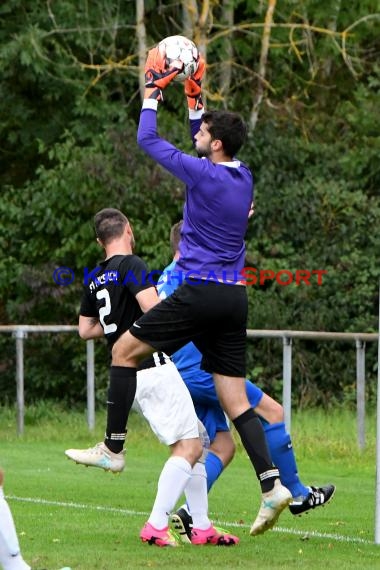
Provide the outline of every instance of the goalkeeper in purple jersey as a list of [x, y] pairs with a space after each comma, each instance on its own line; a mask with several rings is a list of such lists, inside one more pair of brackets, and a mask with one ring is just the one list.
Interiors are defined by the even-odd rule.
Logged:
[[[183, 379], [192, 397], [196, 412], [206, 429], [211, 443], [206, 459], [207, 485], [209, 490], [232, 459], [235, 451], [235, 446], [226, 417], [219, 403], [214, 384], [212, 374], [201, 369], [202, 356], [195, 345], [191, 342], [172, 355], [172, 359]], [[335, 486], [330, 484], [322, 487], [306, 486], [300, 480], [295, 457], [290, 436], [285, 427], [282, 406], [250, 381], [246, 379], [246, 390], [248, 399], [252, 407], [261, 418], [272, 458], [279, 469], [281, 482], [292, 492], [293, 502], [288, 506], [292, 514], [299, 515], [326, 504], [332, 499], [335, 492]], [[173, 254], [173, 260], [164, 270], [157, 284], [157, 288], [160, 298], [164, 299], [176, 290], [183, 277], [178, 271], [178, 261], [180, 257], [179, 247], [183, 222], [181, 221], [171, 227], [170, 243]], [[185, 538], [191, 535], [192, 521], [187, 505], [183, 505], [172, 517], [172, 521], [180, 536]]]
[[[145, 67], [146, 86], [137, 137], [139, 146], [153, 159], [186, 185], [186, 198], [183, 215], [184, 220], [179, 268], [188, 274], [192, 272], [196, 278], [190, 278], [171, 295], [141, 316], [118, 340], [113, 347], [110, 375], [110, 388], [116, 382], [121, 391], [119, 398], [128, 404], [125, 410], [125, 423], [136, 391], [136, 373], [139, 362], [157, 350], [170, 355], [192, 340], [203, 355], [202, 367], [212, 374], [221, 405], [235, 426], [258, 478], [262, 493], [262, 500], [259, 512], [251, 528], [251, 535], [260, 534], [273, 527], [281, 513], [293, 499], [290, 491], [281, 484], [278, 469], [272, 462], [261, 421], [248, 402], [245, 387], [245, 373], [246, 333], [248, 305], [245, 284], [237, 281], [235, 276], [243, 269], [245, 256], [244, 238], [253, 197], [253, 178], [248, 167], [234, 157], [245, 141], [246, 125], [238, 114], [225, 111], [202, 112], [201, 81], [205, 67], [204, 60], [200, 61], [196, 73], [184, 82], [192, 133], [198, 157], [186, 154], [159, 136], [157, 132], [157, 112], [162, 92], [181, 70], [183, 65], [166, 69], [165, 62], [157, 47], [149, 51]], [[107, 424], [111, 433], [119, 429], [111, 407]]]

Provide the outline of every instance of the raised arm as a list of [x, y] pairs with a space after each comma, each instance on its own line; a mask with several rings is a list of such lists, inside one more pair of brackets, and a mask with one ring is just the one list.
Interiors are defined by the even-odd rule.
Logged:
[[197, 71], [187, 79], [184, 81], [184, 90], [187, 100], [189, 113], [191, 137], [194, 145], [195, 141], [195, 134], [199, 131], [201, 120], [204, 110], [204, 106], [202, 98], [202, 82], [206, 67], [204, 58], [200, 55]]
[[[202, 175], [200, 159], [184, 153], [166, 140], [159, 136], [157, 130], [157, 109], [163, 97], [163, 91], [180, 71], [177, 67], [165, 71], [163, 58], [156, 47], [155, 48], [149, 52], [145, 67], [146, 86], [137, 135], [137, 141], [139, 146], [158, 163], [189, 186], [197, 182]], [[200, 86], [195, 82], [201, 79], [189, 79], [192, 83], [188, 85], [188, 103], [191, 113], [195, 113], [194, 121], [191, 119], [192, 137], [199, 130], [200, 118], [203, 112], [201, 108]], [[194, 109], [198, 104], [199, 110]]]

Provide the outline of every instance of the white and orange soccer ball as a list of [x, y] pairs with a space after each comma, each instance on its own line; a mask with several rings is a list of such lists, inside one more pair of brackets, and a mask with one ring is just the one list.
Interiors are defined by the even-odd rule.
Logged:
[[183, 70], [175, 77], [174, 81], [182, 82], [197, 71], [199, 59], [199, 52], [197, 47], [193, 41], [181, 35], [173, 35], [165, 38], [159, 42], [158, 46], [161, 54], [165, 59], [167, 68], [170, 68], [175, 61], [180, 61], [183, 65]]

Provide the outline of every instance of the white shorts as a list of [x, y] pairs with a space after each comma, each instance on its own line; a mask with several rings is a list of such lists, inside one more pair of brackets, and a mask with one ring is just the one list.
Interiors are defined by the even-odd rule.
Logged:
[[133, 407], [145, 417], [153, 431], [161, 442], [167, 445], [171, 445], [182, 439], [199, 438], [198, 420], [190, 394], [173, 362], [169, 361], [162, 365], [142, 370], [137, 372], [137, 386], [135, 399]]

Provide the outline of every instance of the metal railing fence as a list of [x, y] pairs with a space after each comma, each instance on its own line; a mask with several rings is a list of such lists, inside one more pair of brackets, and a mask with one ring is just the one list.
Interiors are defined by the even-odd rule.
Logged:
[[[292, 381], [292, 343], [293, 339], [324, 341], [342, 341], [354, 343], [356, 348], [357, 430], [357, 441], [360, 449], [365, 448], [365, 355], [366, 343], [378, 340], [378, 333], [354, 333], [303, 331], [279, 330], [261, 330], [247, 329], [247, 339], [262, 338], [273, 338], [282, 340], [283, 348], [283, 404], [285, 420], [288, 431], [291, 432], [291, 403]], [[17, 431], [20, 436], [24, 430], [24, 415], [25, 411], [24, 392], [24, 343], [30, 333], [49, 333], [78, 332], [78, 327], [73, 325], [0, 325], [0, 333], [11, 333], [15, 339], [16, 345], [16, 374], [17, 396]], [[87, 363], [87, 421], [89, 429], [93, 429], [95, 425], [95, 379], [94, 340], [86, 341]]]
[[355, 343], [356, 351], [356, 391], [357, 421], [357, 435], [358, 445], [360, 449], [364, 449], [365, 445], [365, 356], [366, 342], [378, 341], [379, 335], [375, 333], [355, 333], [304, 331], [276, 330], [254, 330], [248, 329], [247, 334], [248, 338], [275, 338], [282, 339], [283, 345], [283, 403], [285, 422], [289, 433], [291, 429], [291, 402], [292, 380], [292, 339], [324, 341], [342, 341]]
[[[259, 338], [276, 338], [282, 340], [283, 348], [283, 406], [286, 426], [289, 432], [291, 428], [292, 357], [292, 340], [297, 339], [323, 341], [342, 341], [354, 343], [356, 350], [356, 374], [357, 438], [359, 448], [363, 449], [365, 445], [365, 350], [367, 342], [378, 341], [378, 374], [377, 397], [376, 480], [375, 529], [375, 543], [380, 545], [380, 333], [341, 333], [306, 331], [274, 330], [256, 330], [248, 329], [247, 333], [248, 339]], [[17, 418], [17, 431], [20, 436], [24, 431], [24, 415], [25, 411], [24, 392], [24, 343], [30, 333], [49, 333], [78, 332], [78, 326], [62, 325], [0, 325], [0, 333], [11, 333], [15, 339], [16, 345]], [[89, 339], [86, 343], [87, 359], [87, 421], [90, 431], [95, 427], [95, 380], [94, 341]]]

